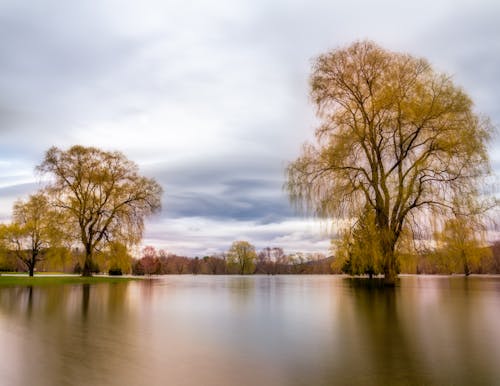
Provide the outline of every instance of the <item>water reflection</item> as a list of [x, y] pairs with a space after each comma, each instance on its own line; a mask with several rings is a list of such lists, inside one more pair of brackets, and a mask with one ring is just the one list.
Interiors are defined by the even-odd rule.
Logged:
[[403, 277], [397, 288], [367, 287], [359, 282], [331, 276], [280, 276], [276, 277], [198, 276], [170, 276], [161, 279], [127, 283], [72, 286], [0, 288], [0, 384], [13, 385], [234, 385], [431, 384], [495, 384], [500, 378], [500, 369], [496, 362], [500, 354], [500, 332], [497, 326], [500, 315], [500, 278]]
[[385, 288], [379, 285], [364, 286], [350, 280], [352, 298], [351, 313], [355, 315], [346, 327], [349, 331], [349, 335], [358, 337], [354, 342], [359, 346], [348, 361], [358, 362], [359, 369], [351, 379], [363, 384], [377, 384], [381, 385], [400, 384], [429, 384], [430, 380], [421, 369], [410, 346], [409, 337], [405, 332], [404, 322], [400, 317], [398, 310], [401, 295], [398, 288]]
[[86, 320], [87, 319], [89, 303], [90, 295], [90, 284], [83, 284], [82, 287], [82, 320]]

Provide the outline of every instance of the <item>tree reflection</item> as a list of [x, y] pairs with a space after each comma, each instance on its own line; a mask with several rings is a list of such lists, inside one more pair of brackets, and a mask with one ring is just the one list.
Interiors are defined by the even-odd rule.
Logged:
[[499, 378], [500, 334], [497, 321], [500, 317], [499, 278], [403, 277], [399, 287], [387, 288], [361, 281], [328, 276], [192, 277], [184, 276], [164, 280], [114, 284], [0, 288], [0, 336], [2, 360], [0, 366], [4, 383], [23, 385], [163, 384], [167, 377], [170, 384], [239, 385], [334, 385], [356, 384], [379, 385], [408, 384], [496, 384]]
[[254, 296], [255, 286], [255, 282], [254, 278], [250, 277], [230, 277], [228, 284], [231, 289], [230, 294], [233, 301], [235, 305], [238, 309], [243, 310], [247, 307], [250, 301]]
[[82, 287], [82, 306], [81, 310], [82, 320], [85, 321], [87, 320], [88, 312], [89, 308], [90, 292], [90, 285], [88, 284], [83, 284]]
[[417, 359], [409, 341], [404, 324], [400, 317], [400, 312], [398, 308], [400, 295], [400, 287], [384, 287], [383, 282], [375, 280], [371, 283], [365, 279], [350, 279], [350, 285], [353, 297], [353, 305], [358, 315], [357, 319], [358, 323], [357, 330], [361, 337], [360, 343], [362, 347], [360, 351], [365, 357], [368, 368], [363, 371], [367, 382], [370, 378], [377, 379], [376, 383], [382, 385], [406, 383], [407, 384], [429, 384], [428, 379], [414, 368]]
[[30, 319], [32, 314], [33, 304], [33, 286], [31, 285], [27, 287], [28, 301], [27, 299], [26, 314], [28, 319]]

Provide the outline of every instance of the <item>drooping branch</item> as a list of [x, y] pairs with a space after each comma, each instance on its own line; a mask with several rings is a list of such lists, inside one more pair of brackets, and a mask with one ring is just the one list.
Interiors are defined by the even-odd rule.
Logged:
[[442, 214], [456, 212], [458, 191], [466, 192], [474, 201], [482, 200], [475, 187], [489, 170], [486, 144], [491, 136], [492, 126], [474, 114], [470, 98], [445, 75], [435, 73], [427, 61], [407, 55], [387, 51], [370, 42], [363, 41], [320, 56], [314, 64], [311, 79], [311, 95], [322, 123], [316, 133], [317, 144], [305, 146], [302, 156], [288, 166], [286, 186], [291, 199], [295, 204], [320, 217], [343, 219], [347, 217], [372, 219], [381, 240], [390, 240], [390, 245], [384, 249], [393, 253], [408, 218], [412, 221], [418, 217], [411, 214], [426, 209], [439, 208]]
[[[90, 260], [93, 250], [97, 250], [104, 241], [108, 243], [116, 241], [124, 244], [137, 242], [142, 237], [144, 218], [160, 209], [162, 189], [157, 182], [139, 175], [137, 165], [118, 152], [107, 152], [92, 147], [74, 146], [65, 152], [54, 147], [48, 151], [44, 161], [38, 168], [41, 172], [53, 174], [55, 178], [49, 188], [57, 197], [57, 206], [65, 211], [68, 215], [79, 227], [79, 237]], [[86, 261], [86, 267], [91, 265]]]

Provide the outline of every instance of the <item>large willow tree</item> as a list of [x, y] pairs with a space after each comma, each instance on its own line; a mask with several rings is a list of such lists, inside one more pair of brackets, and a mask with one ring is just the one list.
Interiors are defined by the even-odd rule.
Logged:
[[397, 246], [402, 234], [414, 225], [424, 221], [429, 214], [446, 216], [458, 211], [464, 214], [472, 207], [461, 202], [473, 203], [476, 210], [480, 207], [478, 187], [480, 179], [488, 173], [489, 167], [486, 145], [492, 130], [488, 122], [474, 113], [472, 100], [445, 75], [436, 73], [426, 60], [400, 53], [390, 52], [369, 41], [362, 41], [321, 55], [315, 60], [310, 81], [312, 97], [321, 123], [315, 132], [316, 144], [306, 144], [300, 157], [287, 167], [287, 187], [291, 200], [307, 212], [319, 217], [361, 221], [369, 211], [382, 260], [382, 271], [388, 283], [394, 283], [397, 277]]
[[75, 229], [75, 237], [81, 241], [85, 251], [85, 260], [83, 270], [83, 276], [91, 276], [94, 253], [107, 245], [117, 242], [128, 245], [138, 243], [142, 237], [145, 217], [160, 209], [162, 189], [155, 180], [141, 176], [138, 172], [138, 166], [119, 152], [108, 152], [92, 147], [74, 146], [66, 151], [53, 147], [48, 150], [42, 163], [38, 167], [39, 171], [50, 174], [53, 178], [47, 190], [51, 195], [56, 206], [66, 214], [68, 220], [67, 228]]

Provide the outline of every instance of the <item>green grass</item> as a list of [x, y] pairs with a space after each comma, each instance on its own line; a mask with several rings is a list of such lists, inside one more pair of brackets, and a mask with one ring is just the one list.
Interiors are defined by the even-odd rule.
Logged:
[[5, 276], [5, 274], [0, 276], [0, 287], [25, 286], [63, 285], [64, 284], [88, 284], [111, 283], [120, 283], [141, 279], [128, 277], [113, 277], [103, 276], [83, 277], [75, 275], [69, 276], [56, 276], [36, 275], [33, 277], [23, 275]]

